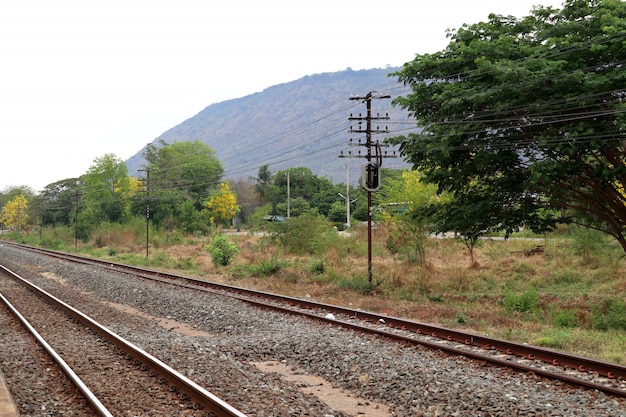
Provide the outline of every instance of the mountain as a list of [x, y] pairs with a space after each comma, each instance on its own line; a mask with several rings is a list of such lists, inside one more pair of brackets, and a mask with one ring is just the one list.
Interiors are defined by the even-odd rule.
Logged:
[[[200, 140], [213, 148], [224, 169], [224, 179], [236, 179], [256, 176], [261, 165], [268, 165], [272, 173], [291, 167], [309, 167], [314, 174], [326, 177], [335, 183], [346, 182], [346, 166], [349, 167], [351, 183], [355, 183], [365, 158], [339, 158], [340, 152], [365, 155], [366, 148], [362, 146], [348, 146], [349, 139], [365, 141], [365, 133], [349, 133], [350, 126], [360, 130], [365, 129], [365, 121], [359, 128], [357, 120], [349, 120], [349, 117], [366, 117], [366, 106], [364, 101], [350, 98], [364, 96], [373, 90], [375, 95], [389, 94], [392, 98], [410, 91], [388, 75], [399, 68], [386, 68], [354, 71], [350, 69], [338, 72], [310, 75], [294, 81], [277, 85], [247, 96], [210, 105], [196, 115], [160, 135], [152, 143], [162, 139], [166, 142]], [[385, 117], [388, 112], [389, 120], [374, 120], [371, 128], [389, 129], [389, 134], [372, 134], [373, 141], [399, 134], [405, 134], [407, 128], [415, 128], [415, 120], [411, 121], [403, 110], [391, 106], [391, 99], [373, 99], [371, 103], [373, 117]], [[144, 148], [126, 161], [130, 175], [141, 176], [138, 171], [145, 163], [143, 156]], [[408, 165], [398, 158], [383, 160], [383, 166], [397, 168]]]

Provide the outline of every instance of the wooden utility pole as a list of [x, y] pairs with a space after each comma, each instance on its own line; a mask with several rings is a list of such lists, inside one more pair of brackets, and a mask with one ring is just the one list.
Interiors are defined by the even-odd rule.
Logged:
[[146, 257], [147, 259], [149, 256], [149, 223], [150, 213], [149, 209], [150, 193], [149, 183], [150, 173], [150, 169], [146, 168], [137, 170], [142, 172], [146, 172], [146, 176], [143, 180], [144, 184], [144, 190], [146, 193], [146, 239], [145, 243]]
[[[349, 120], [358, 121], [358, 126], [351, 126], [349, 132], [352, 133], [365, 133], [366, 137], [365, 144], [359, 140], [357, 143], [350, 139], [350, 145], [355, 146], [366, 146], [366, 152], [365, 156], [366, 162], [362, 168], [361, 186], [367, 191], [367, 200], [368, 216], [367, 221], [368, 235], [368, 282], [372, 283], [372, 192], [379, 190], [381, 181], [380, 170], [383, 155], [380, 149], [381, 146], [379, 142], [373, 143], [372, 138], [372, 134], [377, 133], [388, 133], [388, 128], [380, 129], [373, 130], [372, 125], [372, 121], [379, 120], [389, 120], [388, 114], [372, 116], [371, 103], [373, 99], [386, 99], [391, 97], [387, 94], [374, 94], [374, 92], [370, 92], [364, 96], [352, 96], [349, 100], [358, 100], [366, 103], [366, 114], [364, 117], [360, 114], [357, 116], [350, 115]], [[350, 152], [345, 156], [342, 151], [339, 157], [363, 157], [359, 150], [358, 155], [354, 155]], [[363, 128], [363, 121], [365, 121], [365, 128]]]

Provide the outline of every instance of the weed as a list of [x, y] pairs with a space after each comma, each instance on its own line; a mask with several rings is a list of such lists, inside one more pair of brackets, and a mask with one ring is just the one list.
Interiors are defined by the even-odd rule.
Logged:
[[336, 283], [340, 288], [346, 289], [353, 290], [359, 293], [367, 295], [371, 294], [376, 288], [380, 286], [381, 282], [377, 281], [373, 282], [368, 281], [365, 277], [358, 276], [353, 274], [350, 279], [346, 278], [339, 279]]
[[595, 329], [604, 330], [626, 330], [626, 302], [622, 299], [612, 297], [601, 302], [601, 303], [592, 307], [592, 324]]
[[316, 259], [316, 260], [311, 261], [309, 269], [312, 273], [316, 275], [320, 275], [324, 273], [325, 268], [324, 265], [324, 261], [320, 259]]
[[534, 344], [541, 346], [550, 348], [555, 349], [562, 349], [568, 344], [572, 342], [572, 339], [569, 332], [565, 330], [546, 330], [546, 332], [541, 336], [535, 339]]
[[571, 309], [566, 310], [554, 310], [551, 314], [553, 323], [558, 327], [563, 328], [572, 328], [577, 326], [576, 310]]
[[248, 266], [249, 273], [253, 276], [261, 277], [265, 277], [273, 275], [283, 268], [287, 265], [287, 263], [279, 260], [275, 254], [271, 259], [267, 260], [262, 260], [257, 264]]
[[468, 319], [465, 313], [461, 311], [460, 311], [456, 313], [454, 320], [455, 323], [460, 325], [467, 324], [468, 320]]
[[504, 302], [505, 307], [507, 311], [514, 312], [519, 312], [523, 313], [528, 312], [535, 312], [538, 308], [537, 304], [539, 299], [537, 291], [534, 287], [532, 287], [521, 295], [516, 295], [510, 292], [508, 293]]

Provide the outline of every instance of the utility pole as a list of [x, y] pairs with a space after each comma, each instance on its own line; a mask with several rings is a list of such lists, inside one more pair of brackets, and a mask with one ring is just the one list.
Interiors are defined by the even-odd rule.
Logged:
[[74, 214], [75, 240], [75, 251], [77, 251], [78, 231], [78, 225], [77, 210], [79, 198], [79, 191], [80, 181], [76, 181], [76, 186]]
[[150, 169], [146, 168], [141, 169], [137, 170], [141, 172], [146, 172], [146, 177], [142, 180], [144, 184], [144, 190], [146, 193], [146, 240], [145, 244], [146, 252], [146, 258], [150, 257], [149, 256], [149, 220], [150, 216], [149, 205], [150, 196], [149, 195], [150, 191], [149, 184], [149, 179]]
[[290, 194], [290, 173], [291, 172], [287, 171], [287, 218], [290, 218], [290, 207], [291, 203]]
[[[350, 138], [350, 145], [355, 146], [366, 146], [366, 152], [365, 157], [366, 161], [362, 168], [361, 185], [367, 192], [368, 219], [367, 223], [368, 231], [368, 282], [372, 283], [372, 192], [376, 191], [380, 188], [381, 182], [380, 168], [382, 164], [382, 158], [387, 156], [382, 154], [380, 142], [373, 143], [371, 134], [388, 133], [388, 128], [381, 129], [378, 127], [374, 131], [372, 127], [372, 121], [379, 120], [389, 120], [388, 114], [372, 116], [371, 103], [373, 99], [386, 99], [391, 97], [387, 94], [374, 94], [374, 92], [370, 92], [364, 96], [352, 96], [349, 100], [357, 100], [366, 103], [366, 114], [364, 117], [360, 114], [357, 116], [350, 115], [349, 120], [358, 121], [358, 126], [350, 126], [349, 133], [365, 133], [366, 137], [365, 143], [361, 143], [361, 139], [356, 143]], [[352, 151], [345, 155], [342, 151], [339, 157], [363, 157], [359, 149], [358, 155], [352, 155]], [[363, 121], [365, 121], [365, 128], [363, 128]]]

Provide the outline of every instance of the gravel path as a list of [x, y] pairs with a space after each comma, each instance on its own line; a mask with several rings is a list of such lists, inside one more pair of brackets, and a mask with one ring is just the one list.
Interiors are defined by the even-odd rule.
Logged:
[[[53, 260], [1, 245], [0, 262], [67, 302], [75, 306], [172, 366], [249, 416], [346, 416], [373, 415], [374, 411], [390, 416], [605, 416], [626, 417], [626, 403], [601, 393], [577, 389], [560, 383], [500, 369], [418, 348], [410, 348], [326, 325], [255, 309], [240, 302], [209, 295], [200, 295], [188, 290], [140, 282], [129, 276]], [[324, 394], [314, 395], [309, 382], [294, 382], [294, 373], [320, 377], [333, 387], [342, 389], [346, 406], [324, 400]], [[280, 366], [258, 368], [255, 363], [283, 364], [293, 376], [289, 379]], [[1, 367], [8, 366], [0, 349]], [[364, 411], [350, 405], [353, 399]], [[188, 329], [202, 332], [194, 336]]]

